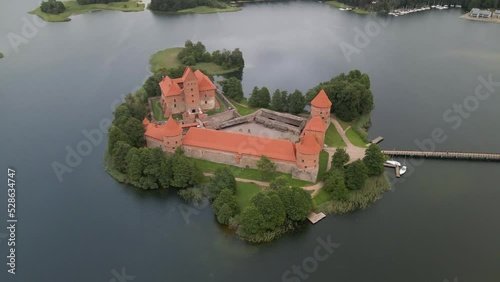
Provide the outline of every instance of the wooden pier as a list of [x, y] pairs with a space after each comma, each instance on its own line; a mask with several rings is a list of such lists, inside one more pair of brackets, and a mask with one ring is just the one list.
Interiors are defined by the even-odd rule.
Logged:
[[401, 177], [400, 172], [400, 167], [392, 164], [386, 163], [384, 163], [385, 168], [386, 167], [393, 168], [395, 169], [395, 174], [397, 178], [400, 178]]
[[325, 214], [321, 212], [317, 214], [318, 213], [310, 212], [312, 213], [308, 216], [308, 220], [313, 224], [317, 223], [317, 222], [326, 217], [326, 215]]
[[376, 144], [377, 144], [383, 141], [385, 139], [381, 136], [380, 136], [376, 138], [371, 141], [371, 143]]
[[480, 153], [466, 152], [432, 151], [423, 151], [401, 150], [382, 150], [383, 153], [390, 156], [409, 157], [435, 158], [448, 159], [476, 160], [487, 161], [500, 161], [500, 153]]

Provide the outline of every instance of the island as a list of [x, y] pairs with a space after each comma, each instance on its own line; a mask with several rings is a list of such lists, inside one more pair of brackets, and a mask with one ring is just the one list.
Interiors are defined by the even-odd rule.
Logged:
[[[366, 132], [370, 125], [370, 113], [374, 107], [369, 77], [357, 70], [339, 75], [312, 88], [304, 95], [298, 89], [290, 93], [277, 89], [272, 93], [265, 87], [255, 87], [247, 100], [244, 96], [240, 80], [233, 75], [221, 81], [222, 93], [217, 88], [207, 72], [196, 67], [198, 58], [210, 55], [201, 42], [194, 44], [187, 40], [185, 47], [178, 54], [173, 68], [150, 66], [156, 71], [135, 94], [126, 95], [125, 102], [115, 109], [113, 122], [108, 132], [108, 144], [105, 156], [105, 170], [116, 180], [144, 189], [171, 189], [186, 201], [196, 204], [211, 203], [217, 221], [232, 230], [242, 240], [252, 243], [268, 242], [303, 226], [313, 212], [344, 213], [367, 207], [380, 198], [382, 193], [390, 189], [384, 168], [385, 156], [375, 144], [367, 145]], [[155, 53], [155, 63], [162, 56], [168, 56], [169, 52]], [[164, 57], [163, 62], [175, 61]], [[308, 103], [310, 111], [304, 109]]]
[[234, 12], [242, 9], [233, 3], [228, 3], [231, 1], [217, 0], [195, 0], [191, 1], [179, 0], [152, 0], [150, 4], [148, 5], [148, 9], [159, 12], [174, 13], [181, 14], [192, 13], [205, 14], [209, 13], [230, 12]]
[[71, 21], [70, 16], [103, 10], [113, 10], [127, 12], [131, 12], [144, 11], [145, 5], [135, 0], [126, 1], [120, 0], [81, 0], [67, 1], [63, 2], [54, 0], [48, 0], [47, 2], [43, 1], [39, 7], [32, 11], [28, 12], [28, 13], [37, 15], [44, 20], [50, 22], [62, 22]]

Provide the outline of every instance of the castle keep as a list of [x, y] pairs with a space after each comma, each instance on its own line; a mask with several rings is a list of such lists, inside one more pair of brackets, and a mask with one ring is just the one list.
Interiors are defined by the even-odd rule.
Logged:
[[[259, 136], [250, 132], [231, 132], [205, 128], [204, 123], [195, 124], [191, 123], [180, 124], [172, 118], [172, 114], [184, 112], [184, 122], [194, 119], [193, 115], [202, 114], [203, 110], [215, 106], [215, 85], [200, 71], [193, 72], [187, 67], [182, 78], [176, 79], [164, 78], [160, 84], [162, 91], [162, 104], [165, 110], [165, 114], [170, 116], [165, 124], [155, 124], [144, 118], [145, 136], [147, 147], [158, 147], [168, 153], [172, 153], [181, 146], [188, 157], [196, 158], [229, 165], [250, 168], [256, 168], [260, 158], [263, 154], [276, 164], [277, 171], [290, 174], [295, 178], [315, 182], [318, 173], [319, 163], [319, 155], [324, 145], [325, 133], [329, 124], [330, 110], [332, 104], [323, 89], [311, 103], [311, 117], [307, 120], [297, 117], [305, 121], [299, 129], [282, 126], [278, 130], [285, 131], [295, 136], [295, 141]], [[273, 112], [277, 117], [288, 118], [284, 114], [262, 109], [259, 114], [233, 119], [239, 123], [259, 123], [268, 126], [270, 125], [261, 120], [267, 117], [274, 121]]]

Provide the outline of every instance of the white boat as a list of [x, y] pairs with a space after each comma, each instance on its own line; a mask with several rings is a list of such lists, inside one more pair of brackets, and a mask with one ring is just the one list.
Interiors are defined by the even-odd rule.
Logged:
[[401, 163], [398, 162], [394, 160], [387, 160], [386, 163], [393, 166], [401, 166]]
[[339, 8], [339, 10], [343, 11], [347, 10], [344, 8]]
[[402, 175], [407, 171], [407, 167], [403, 165], [404, 166], [401, 166], [399, 171], [400, 175]]

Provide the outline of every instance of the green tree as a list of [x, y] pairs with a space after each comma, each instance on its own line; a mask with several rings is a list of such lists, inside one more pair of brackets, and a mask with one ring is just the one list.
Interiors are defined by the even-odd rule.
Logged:
[[275, 164], [266, 156], [264, 155], [263, 154], [257, 163], [257, 168], [260, 170], [262, 179], [267, 180], [272, 179], [276, 171], [276, 164]]
[[280, 101], [281, 105], [281, 112], [289, 112], [289, 105], [288, 96], [289, 96], [287, 91], [285, 90], [286, 91], [281, 91]]
[[230, 218], [234, 216], [234, 211], [229, 207], [230, 206], [226, 203], [225, 202], [219, 210], [216, 217], [218, 222], [221, 224], [228, 225], [229, 223]]
[[224, 94], [225, 95], [230, 98], [233, 99], [238, 102], [241, 102], [244, 96], [242, 85], [240, 80], [234, 77], [232, 77], [222, 82], [222, 90]]
[[263, 229], [264, 218], [261, 212], [253, 205], [249, 205], [245, 207], [240, 216], [240, 226], [241, 230], [244, 234], [251, 235], [255, 235], [261, 233]]
[[113, 167], [119, 171], [125, 174], [127, 170], [127, 166], [126, 157], [129, 151], [132, 147], [127, 143], [123, 141], [117, 141], [115, 145], [112, 152], [112, 159]]
[[365, 152], [365, 156], [363, 159], [363, 161], [367, 168], [367, 172], [368, 176], [376, 176], [380, 175], [384, 172], [384, 168], [385, 156], [380, 149], [376, 144], [371, 144]]
[[117, 142], [122, 141], [130, 145], [130, 139], [119, 127], [112, 125], [110, 126], [108, 133], [108, 152], [113, 152], [114, 147]]
[[348, 189], [352, 190], [356, 190], [361, 189], [364, 185], [364, 184], [368, 177], [366, 165], [360, 160], [358, 160], [346, 166], [345, 173], [345, 184]]
[[123, 126], [120, 126], [120, 128], [128, 137], [128, 143], [135, 147], [139, 147], [143, 146], [144, 142], [144, 127], [141, 121], [138, 120], [132, 117], [128, 117], [126, 121]]
[[213, 202], [212, 206], [216, 215], [218, 215], [221, 209], [224, 204], [228, 205], [231, 210], [233, 215], [237, 214], [239, 210], [239, 207], [235, 197], [232, 191], [228, 189], [223, 189]]
[[218, 168], [214, 173], [214, 175], [210, 183], [210, 187], [211, 193], [216, 198], [223, 189], [228, 189], [233, 193], [235, 193], [237, 184], [235, 178], [229, 168], [225, 167], [221, 168]]
[[48, 0], [47, 2], [43, 1], [42, 2], [40, 7], [42, 12], [52, 14], [59, 14], [65, 11], [67, 9], [66, 8], [63, 3], [64, 2], [53, 0]]
[[337, 148], [333, 156], [332, 155], [331, 167], [334, 168], [343, 168], [346, 163], [350, 160], [350, 157], [346, 152], [344, 148]]
[[264, 108], [268, 108], [271, 100], [270, 93], [267, 87], [262, 87], [259, 92], [259, 107]]
[[255, 86], [252, 91], [248, 100], [248, 103], [250, 107], [252, 107], [256, 108], [260, 106], [259, 98], [260, 92], [259, 88], [256, 86]]
[[283, 108], [283, 106], [281, 102], [281, 91], [278, 89], [276, 89], [273, 93], [271, 100], [271, 104], [270, 107], [272, 110], [282, 112]]
[[305, 98], [302, 93], [298, 90], [296, 90], [291, 94], [289, 95], [288, 100], [288, 111], [293, 114], [297, 114], [301, 113], [304, 109], [305, 105], [306, 105]]
[[286, 217], [285, 207], [284, 207], [283, 203], [277, 194], [272, 192], [266, 193], [260, 192], [253, 197], [250, 201], [259, 211], [263, 217], [263, 221], [261, 224], [262, 228], [268, 230], [272, 230], [283, 224]]
[[281, 188], [277, 191], [280, 198], [284, 205], [287, 218], [293, 221], [301, 221], [305, 220], [310, 213], [312, 209], [312, 200], [311, 196], [308, 192], [303, 189], [296, 187], [289, 188]]
[[333, 199], [337, 201], [345, 201], [347, 198], [349, 193], [345, 185], [344, 174], [342, 170], [336, 169], [332, 169], [332, 170], [325, 182], [323, 189], [329, 193], [332, 198]]
[[281, 176], [276, 178], [275, 178], [271, 181], [269, 186], [270, 190], [277, 191], [282, 188], [288, 188], [289, 186], [288, 181], [285, 177]]

